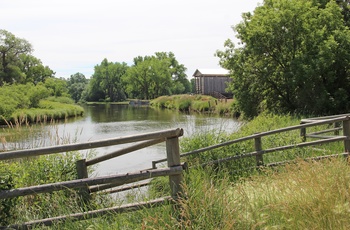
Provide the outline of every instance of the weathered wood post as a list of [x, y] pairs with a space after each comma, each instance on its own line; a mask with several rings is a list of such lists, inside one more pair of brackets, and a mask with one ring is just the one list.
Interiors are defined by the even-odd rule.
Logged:
[[255, 138], [254, 139], [254, 144], [256, 153], [257, 151], [256, 160], [256, 164], [258, 167], [264, 165], [263, 159], [263, 155], [261, 151], [262, 150], [262, 146], [261, 137], [257, 137]]
[[[183, 196], [182, 186], [182, 182], [183, 178], [182, 173], [178, 174], [172, 175], [169, 176], [169, 183], [171, 190], [171, 195], [176, 204], [173, 205], [174, 211], [173, 215], [177, 218], [176, 219], [180, 221], [183, 217], [181, 215], [181, 206], [179, 202], [178, 201], [181, 196]], [[183, 131], [181, 128], [179, 135], [176, 137], [167, 139], [166, 142], [167, 161], [168, 167], [179, 166], [181, 165], [180, 158], [180, 154], [179, 141], [178, 136], [182, 136], [183, 135]]]
[[[344, 141], [344, 149], [346, 153], [349, 153], [350, 151], [350, 121], [350, 117], [347, 117], [347, 119], [343, 121], [343, 135], [347, 137]], [[349, 160], [349, 155], [348, 158]]]
[[[166, 140], [166, 144], [167, 160], [168, 167], [179, 166], [181, 165], [180, 158], [180, 152], [178, 136], [174, 138], [171, 138]], [[171, 195], [174, 200], [176, 200], [181, 196], [182, 192], [181, 184], [182, 182], [182, 174], [175, 174], [177, 175], [173, 175], [169, 176], [169, 180], [171, 191]]]
[[[88, 174], [86, 162], [86, 159], [81, 159], [76, 162], [76, 166], [77, 174], [78, 179], [81, 179], [88, 178]], [[81, 188], [80, 188], [78, 192], [79, 193], [82, 205], [87, 206], [89, 206], [91, 199], [90, 191], [88, 186], [85, 187]]]
[[[301, 128], [300, 131], [300, 135], [302, 138], [302, 142], [305, 142], [306, 140], [306, 128]], [[302, 124], [304, 124], [304, 122], [299, 123]]]
[[334, 135], [339, 135], [339, 131], [338, 128], [340, 127], [341, 123], [339, 122], [335, 122], [334, 125], [334, 129], [337, 129], [334, 131]]

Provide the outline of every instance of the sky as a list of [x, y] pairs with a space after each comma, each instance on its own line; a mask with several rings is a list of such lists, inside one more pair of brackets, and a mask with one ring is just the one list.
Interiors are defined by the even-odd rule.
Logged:
[[68, 78], [79, 71], [89, 79], [94, 72], [94, 66], [99, 65], [105, 57], [111, 62], [125, 62], [131, 67], [134, 58], [140, 56], [153, 55], [157, 52], [173, 52], [178, 62], [187, 68], [187, 77], [191, 78], [196, 69], [214, 69], [219, 68], [219, 58], [214, 55], [217, 50], [224, 50], [224, 41], [230, 39], [237, 43], [232, 27], [242, 21], [242, 13], [252, 12], [263, 0], [179, 0], [175, 1], [161, 0], [127, 0], [123, 1], [103, 0], [96, 1], [88, 0], [14, 0], [8, 1], [2, 0], [0, 8], [0, 28], [12, 33], [17, 37], [25, 39], [34, 47], [33, 55], [41, 60], [44, 65], [49, 67], [56, 73], [56, 77]]

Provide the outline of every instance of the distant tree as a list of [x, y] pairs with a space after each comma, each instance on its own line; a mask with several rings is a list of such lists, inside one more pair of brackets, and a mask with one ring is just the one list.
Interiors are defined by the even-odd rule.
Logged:
[[129, 97], [143, 99], [152, 99], [162, 95], [169, 94], [171, 93], [171, 84], [172, 82], [171, 73], [168, 68], [170, 64], [168, 59], [159, 59], [153, 56], [153, 57], [146, 56], [141, 62], [139, 57], [134, 61], [134, 65], [128, 69], [126, 76], [124, 74], [123, 81], [126, 86], [126, 91]]
[[70, 77], [67, 81], [68, 92], [71, 96], [73, 100], [77, 103], [78, 102], [82, 99], [82, 95], [84, 91], [87, 87], [88, 81], [83, 74], [78, 72], [70, 76]]
[[110, 62], [105, 58], [100, 65], [96, 65], [94, 69], [94, 73], [91, 80], [90, 79], [89, 87], [88, 100], [95, 100], [116, 101], [120, 101], [125, 100], [126, 97], [124, 87], [121, 80], [122, 76], [127, 72], [128, 67], [126, 63], [121, 63], [115, 62], [117, 63]]
[[345, 26], [341, 8], [333, 1], [327, 2], [324, 7], [320, 7], [319, 1], [305, 0], [265, 0], [263, 5], [256, 8], [253, 14], [249, 13], [243, 14], [243, 21], [236, 26], [237, 37], [242, 43], [237, 49], [229, 39], [225, 44], [226, 50], [216, 52], [220, 59], [220, 64], [225, 68], [230, 70], [233, 81], [230, 87], [236, 97], [238, 108], [249, 117], [257, 115], [261, 109], [265, 108], [274, 112], [290, 113], [327, 114], [348, 112], [350, 107], [350, 47], [350, 33], [349, 28]]
[[183, 64], [179, 64], [172, 52], [167, 53], [165, 52], [157, 52], [152, 56], [138, 57], [134, 58], [134, 63], [123, 78], [126, 86], [126, 91], [129, 97], [148, 99], [152, 99], [164, 95], [187, 93], [191, 91], [191, 85], [185, 73], [186, 69]]
[[172, 87], [172, 94], [178, 94], [187, 93], [191, 92], [191, 86], [190, 82], [187, 78], [186, 71], [187, 70], [185, 66], [177, 61], [174, 54], [171, 52], [168, 53], [164, 52], [156, 52], [155, 54], [157, 58], [161, 60], [164, 59], [168, 59], [169, 61], [169, 70], [172, 77], [173, 82]]

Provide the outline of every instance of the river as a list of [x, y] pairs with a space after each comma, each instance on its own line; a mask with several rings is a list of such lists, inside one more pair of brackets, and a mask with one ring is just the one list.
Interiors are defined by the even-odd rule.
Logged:
[[[187, 114], [175, 111], [155, 109], [145, 106], [136, 106], [107, 104], [108, 105], [91, 105], [85, 106], [85, 116], [50, 125], [44, 127], [49, 134], [42, 135], [42, 132], [32, 132], [30, 136], [25, 140], [21, 140], [22, 145], [21, 148], [29, 148], [39, 144], [43, 146], [66, 143], [78, 143], [124, 136], [129, 136], [137, 134], [146, 133], [168, 129], [181, 128], [184, 130], [184, 137], [188, 137], [197, 133], [204, 132], [218, 132], [222, 131], [233, 132], [239, 129], [241, 122], [231, 118], [198, 114]], [[131, 172], [136, 170], [150, 168], [152, 160], [163, 159], [166, 155], [165, 144], [163, 143], [130, 153], [126, 155], [100, 163], [96, 169], [96, 175], [109, 175], [119, 173]], [[133, 144], [126, 144], [128, 145], [113, 146], [96, 149], [94, 153], [96, 156], [103, 155]], [[52, 136], [56, 137], [54, 143], [52, 143]], [[88, 151], [82, 151], [82, 153], [88, 155]]]

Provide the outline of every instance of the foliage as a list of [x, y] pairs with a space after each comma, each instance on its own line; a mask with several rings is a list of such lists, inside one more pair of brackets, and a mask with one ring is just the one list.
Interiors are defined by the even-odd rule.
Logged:
[[350, 85], [349, 77], [350, 43], [350, 30], [344, 25], [340, 7], [332, 1], [326, 4], [323, 8], [313, 1], [295, 0], [266, 0], [263, 4], [255, 9], [254, 14], [249, 13], [243, 14], [243, 21], [236, 26], [237, 37], [241, 40], [241, 46], [237, 48], [229, 39], [225, 44], [226, 50], [217, 52], [222, 66], [231, 71], [233, 81], [230, 87], [237, 99], [237, 107], [248, 117], [252, 117], [266, 109], [270, 111], [286, 113], [329, 114], [346, 112], [349, 108], [349, 93], [347, 89]]
[[47, 78], [54, 76], [54, 72], [48, 67], [43, 65], [40, 60], [31, 55], [31, 53], [33, 50], [32, 46], [29, 42], [22, 38], [18, 38], [11, 33], [5, 30], [0, 30], [0, 53], [1, 57], [0, 62], [0, 86], [4, 85], [4, 83], [12, 84], [15, 83], [32, 83], [37, 84], [38, 82], [42, 82]]
[[55, 78], [47, 78], [44, 83], [45, 87], [49, 89], [51, 92], [51, 96], [59, 97], [64, 96], [68, 96], [67, 82], [65, 79]]
[[70, 77], [67, 81], [68, 92], [72, 98], [75, 102], [76, 103], [82, 100], [84, 100], [83, 96], [83, 92], [87, 89], [88, 81], [83, 74], [82, 74], [78, 72], [78, 73], [75, 74], [70, 76]]
[[149, 99], [153, 99], [163, 95], [179, 94], [186, 92], [190, 92], [190, 83], [187, 79], [185, 73], [186, 69], [183, 65], [178, 63], [173, 53], [158, 52], [153, 56], [138, 57], [134, 59], [134, 65], [130, 67], [126, 74], [123, 77], [123, 81], [126, 86], [126, 92], [129, 98]]
[[110, 102], [121, 101], [126, 99], [124, 86], [122, 83], [122, 77], [126, 72], [128, 68], [127, 63], [121, 63], [115, 62], [117, 63], [110, 62], [105, 58], [100, 65], [96, 65], [94, 69], [94, 73], [90, 81], [87, 96], [87, 101], [97, 101], [102, 100]]
[[[17, 199], [13, 198], [11, 199], [1, 199], [0, 202], [0, 225], [5, 225], [9, 224], [9, 221], [15, 217], [16, 217], [15, 213], [16, 209], [15, 207], [17, 203]], [[15, 184], [13, 180], [13, 176], [9, 170], [9, 165], [8, 163], [0, 162], [0, 191], [3, 190], [8, 190], [13, 189], [15, 188]]]

